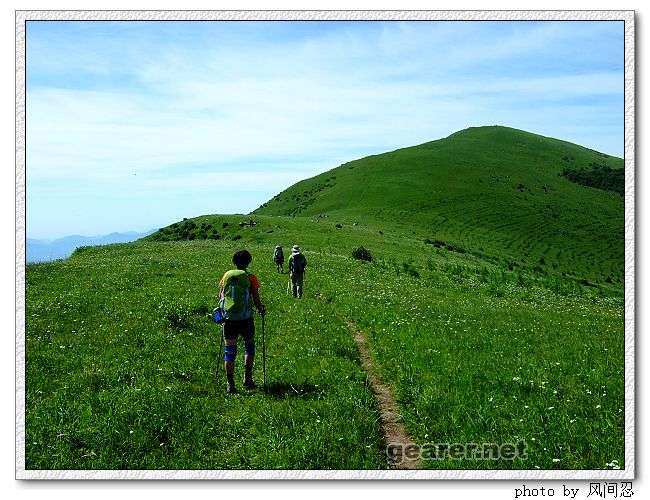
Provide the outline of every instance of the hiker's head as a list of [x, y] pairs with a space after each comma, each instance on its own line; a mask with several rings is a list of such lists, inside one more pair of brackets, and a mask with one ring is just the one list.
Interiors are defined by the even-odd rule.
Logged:
[[292, 249], [292, 253], [297, 254], [301, 252], [301, 250], [299, 246], [297, 245], [293, 245]]
[[241, 250], [236, 252], [233, 256], [232, 260], [237, 269], [245, 270], [252, 261], [252, 257], [250, 253], [246, 250]]

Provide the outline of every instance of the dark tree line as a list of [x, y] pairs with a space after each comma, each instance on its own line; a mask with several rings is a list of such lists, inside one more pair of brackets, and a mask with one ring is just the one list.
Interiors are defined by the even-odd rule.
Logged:
[[599, 189], [616, 192], [622, 196], [624, 193], [625, 184], [624, 179], [624, 168], [613, 169], [609, 166], [591, 162], [588, 168], [575, 168], [565, 167], [561, 174], [569, 180], [578, 184]]

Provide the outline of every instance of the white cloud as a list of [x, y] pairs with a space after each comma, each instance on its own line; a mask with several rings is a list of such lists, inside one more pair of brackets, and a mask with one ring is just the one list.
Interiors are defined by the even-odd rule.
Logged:
[[[51, 42], [58, 51], [48, 58], [47, 45], [40, 40], [31, 72], [47, 75], [28, 87], [27, 130], [28, 194], [51, 195], [56, 190], [97, 188], [104, 195], [161, 196], [179, 189], [195, 194], [210, 185], [225, 192], [245, 185], [265, 197], [304, 177], [358, 157], [439, 138], [467, 126], [500, 123], [573, 140], [614, 153], [620, 148], [611, 132], [622, 118], [598, 100], [622, 97], [622, 72], [597, 65], [564, 71], [516, 71], [511, 61], [549, 60], [544, 51], [576, 51], [575, 45], [601, 36], [600, 27], [570, 29], [560, 24], [524, 25], [501, 31], [470, 23], [398, 23], [320, 31], [309, 37], [287, 37], [271, 43], [268, 38], [215, 37], [213, 44], [156, 39], [152, 41], [130, 32], [112, 45], [82, 44], [74, 37]], [[88, 79], [87, 85], [65, 83], [76, 73]], [[250, 198], [241, 204], [254, 207], [266, 200]], [[74, 46], [73, 57], [66, 57], [66, 44]], [[593, 130], [596, 119], [601, 120], [600, 132]], [[40, 215], [32, 211], [30, 221]]]

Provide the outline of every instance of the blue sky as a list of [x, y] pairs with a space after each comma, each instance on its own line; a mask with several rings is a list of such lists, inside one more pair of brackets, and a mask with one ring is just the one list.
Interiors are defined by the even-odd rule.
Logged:
[[437, 139], [469, 126], [501, 124], [571, 141], [608, 153], [623, 156], [623, 22], [42, 22], [27, 23], [27, 235], [38, 238], [156, 228], [184, 218], [208, 213], [246, 213], [292, 183], [353, 159]]

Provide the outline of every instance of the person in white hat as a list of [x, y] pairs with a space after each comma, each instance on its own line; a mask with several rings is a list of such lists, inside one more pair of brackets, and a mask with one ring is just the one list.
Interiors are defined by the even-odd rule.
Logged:
[[303, 293], [303, 288], [305, 269], [307, 265], [307, 261], [300, 248], [297, 244], [292, 247], [292, 253], [289, 259], [288, 264], [292, 289], [293, 297], [301, 298]]

